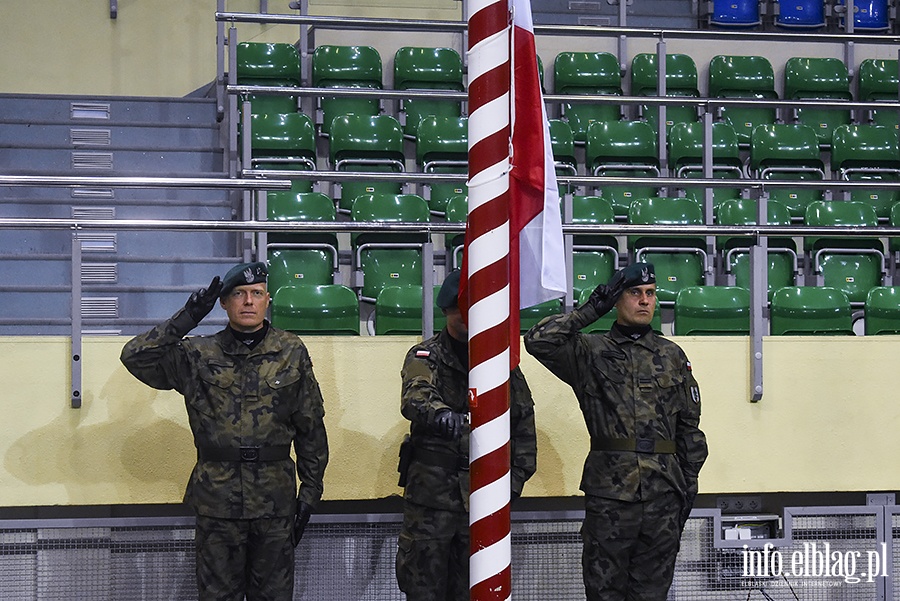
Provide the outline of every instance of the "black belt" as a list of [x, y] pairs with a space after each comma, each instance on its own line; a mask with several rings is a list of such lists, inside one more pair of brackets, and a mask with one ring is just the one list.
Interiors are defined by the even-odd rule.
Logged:
[[455, 454], [438, 452], [420, 448], [414, 448], [413, 455], [413, 460], [429, 465], [431, 465], [454, 471], [467, 471], [469, 468], [469, 458]]
[[676, 450], [675, 442], [671, 440], [663, 440], [644, 438], [628, 439], [603, 437], [591, 439], [591, 451], [616, 451], [633, 452], [653, 454], [674, 454]]
[[290, 445], [263, 447], [254, 446], [234, 447], [198, 447], [198, 460], [216, 462], [269, 462], [285, 460], [290, 458]]

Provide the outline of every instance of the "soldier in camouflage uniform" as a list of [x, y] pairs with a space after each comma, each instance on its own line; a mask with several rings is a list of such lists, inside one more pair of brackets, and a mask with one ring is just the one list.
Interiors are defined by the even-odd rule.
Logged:
[[[447, 327], [434, 337], [410, 348], [401, 371], [402, 383], [401, 414], [411, 422], [409, 438], [401, 452], [401, 484], [405, 477], [404, 518], [399, 538], [396, 565], [397, 580], [408, 601], [469, 601], [469, 537], [468, 508], [469, 492], [468, 365], [467, 330], [457, 306], [459, 271], [454, 271], [446, 278], [435, 301], [447, 317]], [[536, 470], [536, 436], [532, 396], [521, 371], [517, 368], [510, 373], [511, 499], [520, 496], [525, 482]]]
[[[583, 525], [583, 574], [588, 601], [664, 601], [672, 581], [681, 533], [697, 492], [697, 476], [707, 456], [706, 439], [700, 428], [700, 391], [683, 350], [651, 330], [650, 324], [655, 308], [655, 276], [652, 264], [636, 263], [614, 274], [607, 284], [598, 286], [587, 303], [568, 314], [547, 317], [525, 335], [525, 349], [574, 390], [591, 438], [591, 449], [585, 461], [581, 489], [585, 494], [586, 513]], [[609, 333], [584, 334], [579, 331], [616, 306], [618, 318]]]
[[[199, 289], [171, 319], [126, 343], [120, 360], [135, 377], [155, 389], [174, 389], [183, 394], [198, 456], [184, 499], [196, 511], [196, 571], [200, 600], [217, 601], [289, 601], [293, 595], [294, 549], [322, 492], [323, 476], [328, 457], [323, 401], [307, 349], [297, 336], [270, 326], [264, 317], [270, 300], [265, 284], [267, 272], [264, 262], [235, 266], [221, 282], [217, 275], [208, 288]], [[228, 314], [229, 327], [212, 336], [184, 337], [211, 311], [217, 299]], [[289, 452], [292, 443], [297, 457], [296, 469]]]

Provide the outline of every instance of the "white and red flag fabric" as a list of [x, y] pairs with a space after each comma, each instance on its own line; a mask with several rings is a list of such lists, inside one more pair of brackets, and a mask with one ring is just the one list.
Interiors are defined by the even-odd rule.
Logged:
[[[530, 0], [510, 0], [511, 28], [510, 68], [512, 72], [509, 97], [511, 134], [508, 208], [509, 230], [509, 295], [510, 367], [518, 366], [520, 321], [519, 310], [564, 296], [567, 288], [564, 249], [559, 196], [547, 118], [539, 74]], [[471, 237], [467, 234], [460, 292], [460, 307], [465, 311], [468, 306], [467, 267]]]

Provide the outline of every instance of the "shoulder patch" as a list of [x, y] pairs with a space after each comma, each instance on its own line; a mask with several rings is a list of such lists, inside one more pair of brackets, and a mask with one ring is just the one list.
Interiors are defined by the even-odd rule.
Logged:
[[692, 371], [692, 367], [690, 361], [687, 361], [686, 363], [686, 367], [688, 371]]
[[431, 351], [422, 349], [423, 350], [417, 350], [415, 356], [418, 357], [428, 357], [430, 356], [430, 352]]

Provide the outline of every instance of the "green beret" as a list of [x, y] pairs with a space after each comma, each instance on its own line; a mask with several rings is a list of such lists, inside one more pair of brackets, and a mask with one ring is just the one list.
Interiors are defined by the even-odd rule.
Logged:
[[235, 266], [228, 271], [223, 279], [223, 284], [220, 297], [224, 297], [232, 291], [235, 287], [239, 286], [266, 282], [268, 271], [265, 262], [253, 262], [240, 264]]
[[617, 277], [624, 278], [623, 289], [649, 284], [656, 283], [654, 268], [653, 264], [641, 262], [642, 263], [634, 263], [624, 268], [615, 274], [611, 278], [610, 282], [614, 281]]
[[461, 273], [459, 269], [455, 269], [448, 274], [442, 284], [435, 302], [438, 307], [442, 309], [448, 309], [457, 306], [458, 301], [460, 278]]

